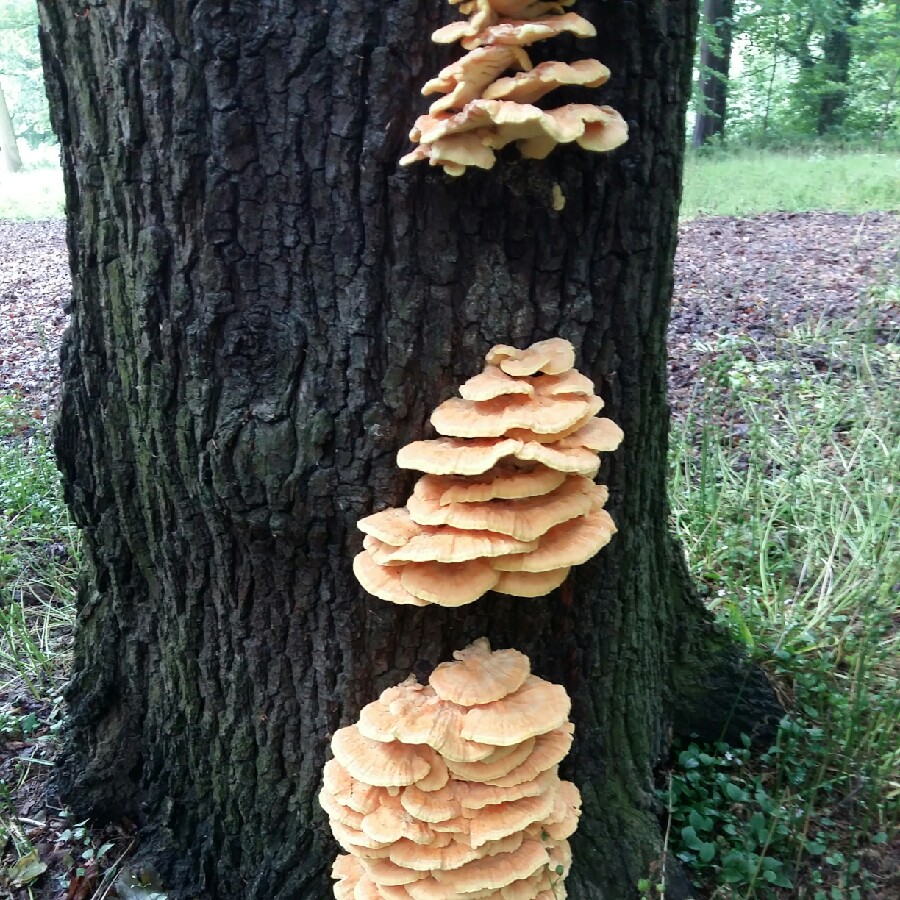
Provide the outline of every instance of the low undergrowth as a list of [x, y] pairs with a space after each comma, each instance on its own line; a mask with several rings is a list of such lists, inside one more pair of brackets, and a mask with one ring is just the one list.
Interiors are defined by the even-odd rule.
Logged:
[[[786, 710], [774, 745], [760, 758], [751, 757], [748, 738], [741, 746], [690, 744], [679, 749], [659, 795], [666, 807], [671, 847], [692, 873], [703, 897], [857, 900], [900, 896], [896, 843], [900, 809], [900, 721], [898, 599], [900, 580], [900, 496], [897, 481], [900, 470], [900, 342], [887, 328], [804, 327], [785, 334], [775, 349], [767, 351], [747, 337], [725, 336], [711, 343], [695, 407], [673, 434], [672, 483], [674, 522], [697, 580], [720, 619], [772, 675]], [[895, 290], [877, 299], [880, 306], [900, 300]]]
[[0, 397], [0, 896], [30, 896], [32, 883], [43, 877], [48, 867], [47, 859], [58, 854], [69, 884], [90, 861], [96, 848], [84, 844], [84, 823], [80, 823], [80, 842], [55, 839], [68, 831], [66, 810], [52, 808], [46, 801], [46, 784], [56, 750], [56, 736], [62, 721], [62, 688], [68, 671], [74, 612], [74, 580], [78, 559], [77, 540], [61, 498], [58, 478], [43, 423], [28, 416], [12, 398]]
[[789, 211], [827, 210], [852, 213], [900, 209], [900, 156], [896, 152], [858, 151], [839, 152], [822, 149], [785, 152], [780, 151], [726, 150], [688, 154], [685, 167], [681, 217], [686, 220], [699, 216], [749, 216], [774, 210]]

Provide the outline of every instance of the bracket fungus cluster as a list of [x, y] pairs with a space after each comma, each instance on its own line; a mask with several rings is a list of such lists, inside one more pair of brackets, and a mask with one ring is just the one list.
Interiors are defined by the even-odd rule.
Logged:
[[613, 150], [627, 140], [627, 126], [620, 114], [611, 107], [579, 103], [546, 110], [535, 105], [547, 94], [561, 86], [599, 87], [610, 78], [610, 70], [595, 58], [570, 63], [550, 61], [534, 66], [524, 48], [532, 44], [567, 32], [579, 37], [595, 37], [596, 28], [580, 15], [562, 11], [575, 1], [545, 2], [538, 0], [450, 0], [469, 19], [442, 27], [432, 35], [436, 43], [459, 42], [468, 53], [425, 84], [422, 94], [442, 94], [416, 122], [409, 136], [418, 146], [400, 160], [402, 166], [426, 160], [454, 176], [463, 174], [468, 165], [490, 170], [495, 162], [495, 151], [513, 142], [525, 158], [544, 159], [558, 144], [576, 142], [584, 149], [597, 152]]
[[597, 417], [604, 403], [595, 395], [592, 381], [574, 369], [574, 349], [569, 342], [555, 337], [522, 350], [498, 344], [487, 353], [487, 368], [460, 387], [461, 398], [446, 400], [430, 417], [441, 438], [414, 442], [399, 450], [398, 466], [424, 471], [405, 507], [387, 509], [362, 519], [357, 525], [365, 534], [363, 551], [354, 559], [354, 572], [365, 589], [385, 601], [401, 604], [455, 607], [471, 603], [490, 590], [519, 597], [541, 597], [563, 583], [571, 567], [585, 562], [606, 545], [617, 529], [604, 507], [608, 494], [606, 487], [592, 481], [599, 468], [599, 452], [616, 450], [624, 434], [611, 419]]
[[487, 900], [561, 900], [571, 857], [567, 839], [576, 830], [582, 800], [576, 787], [558, 777], [558, 766], [570, 749], [574, 728], [568, 721], [570, 702], [564, 688], [531, 675], [528, 657], [515, 650], [492, 651], [484, 637], [436, 668], [425, 686], [412, 679], [388, 690], [362, 710], [358, 724], [337, 731], [332, 742], [334, 758], [327, 763], [320, 802], [328, 815], [335, 838], [348, 853], [337, 858], [333, 870], [337, 900]]

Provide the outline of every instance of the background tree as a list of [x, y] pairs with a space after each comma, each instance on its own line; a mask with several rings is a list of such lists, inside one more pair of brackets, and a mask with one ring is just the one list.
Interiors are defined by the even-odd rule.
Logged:
[[[327, 896], [333, 847], [315, 800], [329, 736], [387, 685], [430, 668], [479, 635], [530, 654], [537, 672], [568, 687], [578, 734], [567, 771], [585, 795], [570, 894], [583, 900], [626, 899], [649, 871], [661, 876], [662, 840], [653, 793], [653, 766], [665, 755], [671, 733], [751, 730], [771, 696], [708, 622], [670, 537], [666, 496], [665, 342], [695, 23], [694, 0], [583, 0], [578, 10], [600, 26], [594, 51], [616, 74], [603, 99], [620, 109], [633, 128], [630, 144], [609, 158], [567, 147], [540, 164], [507, 153], [494, 170], [451, 179], [427, 167], [398, 170], [423, 82], [457, 53], [429, 42], [430, 31], [457, 14], [448, 6], [414, 0], [379, 5], [364, 0], [213, 2], [44, 0], [41, 6], [45, 73], [64, 164], [73, 283], [72, 325], [62, 355], [63, 388], [56, 441], [69, 504], [85, 536], [66, 753], [59, 766], [60, 789], [79, 814], [141, 821], [143, 852], [176, 897], [317, 898]], [[426, 414], [480, 366], [483, 352], [495, 341], [523, 344], [556, 333], [571, 339], [628, 437], [605, 471], [620, 536], [550, 599], [528, 602], [493, 596], [459, 610], [396, 608], [366, 597], [350, 574], [359, 516], [407, 496], [413, 476], [397, 473], [395, 450], [426, 432]], [[671, 897], [690, 893], [669, 866]], [[552, 208], [557, 184], [567, 199], [564, 211]], [[737, 704], [741, 684], [760, 705]]]
[[23, 167], [16, 141], [15, 129], [8, 108], [2, 86], [0, 84], [0, 170], [10, 172], [18, 171]]
[[699, 147], [714, 139], [724, 140], [727, 115], [727, 103], [733, 30], [734, 0], [704, 0], [702, 18], [702, 36], [700, 54], [699, 85], [700, 94], [693, 135], [693, 147]]
[[5, 0], [0, 6], [0, 93], [5, 89], [5, 97], [11, 110], [15, 133], [26, 146], [34, 148], [45, 142], [54, 140], [46, 100], [38, 39], [38, 12], [35, 0]]

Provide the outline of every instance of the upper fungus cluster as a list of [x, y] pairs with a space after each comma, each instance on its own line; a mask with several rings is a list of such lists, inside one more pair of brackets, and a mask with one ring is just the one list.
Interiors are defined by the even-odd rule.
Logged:
[[561, 900], [571, 857], [567, 839], [576, 829], [582, 803], [576, 786], [558, 777], [558, 766], [572, 744], [573, 727], [568, 721], [570, 702], [564, 689], [531, 675], [528, 657], [515, 650], [492, 651], [483, 638], [435, 669], [426, 686], [413, 679], [389, 689], [362, 710], [358, 723], [338, 731], [333, 740], [334, 759], [327, 763], [320, 801], [329, 816], [333, 834], [349, 855], [337, 857], [333, 870], [336, 900], [474, 900], [491, 897], [506, 900]]
[[[575, 142], [590, 151], [609, 151], [627, 141], [627, 124], [612, 107], [578, 103], [545, 110], [536, 105], [546, 95], [560, 86], [599, 87], [610, 78], [610, 70], [595, 58], [568, 63], [551, 61], [534, 66], [525, 49], [529, 45], [567, 32], [579, 37], [595, 37], [595, 26], [579, 15], [562, 11], [575, 1], [543, 2], [536, 0], [448, 0], [469, 19], [442, 27], [432, 35], [435, 43], [459, 42], [468, 53], [427, 82], [422, 91], [423, 95], [441, 94], [426, 114], [418, 118], [409, 136], [419, 146], [400, 160], [402, 166], [423, 160], [442, 166], [449, 175], [461, 175], [469, 165], [489, 170], [495, 163], [495, 151], [513, 142], [525, 158], [544, 159], [557, 144]], [[503, 76], [514, 69], [517, 74]]]
[[363, 551], [354, 560], [354, 573], [367, 591], [389, 602], [422, 606], [430, 603], [450, 607], [471, 603], [490, 590], [521, 597], [540, 597], [562, 584], [572, 566], [584, 563], [608, 543], [617, 528], [604, 507], [609, 491], [592, 480], [599, 468], [599, 452], [615, 450], [624, 434], [611, 419], [597, 417], [604, 404], [594, 393], [592, 381], [574, 369], [574, 349], [569, 342], [558, 338], [540, 342], [523, 351], [501, 344], [488, 351], [486, 369], [460, 386], [460, 397], [447, 400], [434, 411], [431, 421], [441, 438], [414, 442], [399, 450], [398, 465], [427, 473], [417, 483], [406, 507], [388, 509], [362, 519], [357, 525], [365, 534]]

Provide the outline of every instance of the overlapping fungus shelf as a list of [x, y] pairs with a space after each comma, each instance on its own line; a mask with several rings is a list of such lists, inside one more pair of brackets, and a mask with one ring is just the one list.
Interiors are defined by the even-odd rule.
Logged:
[[569, 342], [557, 338], [539, 342], [522, 351], [501, 344], [490, 350], [485, 370], [462, 385], [459, 398], [449, 399], [435, 410], [430, 420], [441, 437], [412, 443], [399, 451], [398, 465], [424, 472], [404, 508], [385, 509], [358, 522], [364, 534], [363, 550], [354, 561], [354, 573], [365, 589], [381, 599], [398, 604], [456, 606], [471, 603], [490, 590], [519, 597], [541, 597], [563, 583], [571, 567], [586, 562], [610, 541], [617, 528], [605, 508], [607, 488], [592, 481], [599, 468], [599, 453], [615, 450], [624, 434], [612, 420], [597, 416], [603, 406], [590, 380], [574, 369], [574, 349]]
[[582, 800], [576, 787], [558, 777], [558, 766], [570, 749], [574, 728], [568, 721], [570, 702], [564, 689], [532, 675], [528, 658], [516, 650], [493, 651], [484, 637], [455, 655], [455, 661], [438, 666], [425, 686], [412, 679], [388, 690], [362, 710], [358, 723], [336, 732], [332, 745], [334, 758], [327, 763], [320, 803], [328, 814], [334, 836], [347, 853], [334, 862], [335, 896], [339, 900], [473, 900], [492, 897], [507, 900], [558, 900], [565, 897], [564, 881], [572, 859], [567, 838], [576, 830]]
[[524, 158], [543, 159], [559, 144], [574, 142], [588, 151], [610, 151], [627, 140], [627, 125], [619, 113], [611, 107], [574, 102], [548, 111], [535, 105], [555, 89], [563, 86], [597, 88], [610, 78], [610, 70], [597, 59], [583, 59], [570, 63], [550, 61], [533, 66], [525, 48], [534, 43], [566, 33], [582, 38], [596, 36], [594, 25], [575, 13], [562, 11], [575, 1], [545, 2], [538, 0], [450, 0], [469, 19], [441, 27], [432, 36], [436, 43], [459, 42], [468, 53], [425, 84], [423, 95], [442, 94], [416, 122], [409, 136], [418, 146], [401, 160], [401, 166], [424, 160], [454, 176], [463, 174], [468, 165], [490, 170], [495, 162], [495, 151], [514, 142]]

